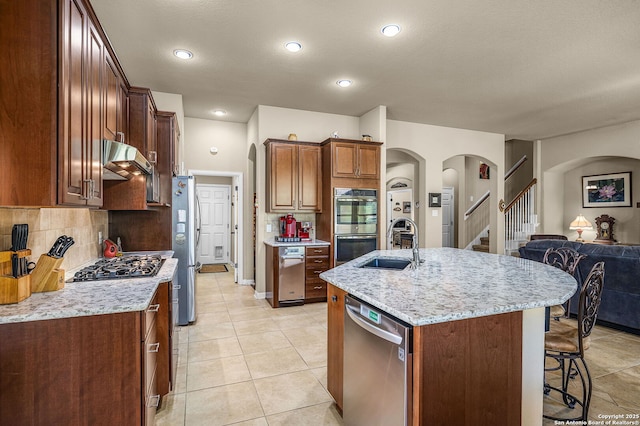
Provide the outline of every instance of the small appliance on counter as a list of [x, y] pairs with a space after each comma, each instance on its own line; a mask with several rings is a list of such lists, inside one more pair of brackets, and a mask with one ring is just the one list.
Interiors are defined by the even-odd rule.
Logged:
[[298, 222], [297, 225], [297, 230], [298, 236], [300, 239], [300, 241], [311, 241], [312, 227], [312, 222], [306, 221], [302, 222]]
[[275, 238], [275, 241], [280, 242], [297, 242], [302, 241], [300, 237], [297, 233], [298, 229], [296, 220], [291, 213], [284, 216], [280, 216], [280, 235]]

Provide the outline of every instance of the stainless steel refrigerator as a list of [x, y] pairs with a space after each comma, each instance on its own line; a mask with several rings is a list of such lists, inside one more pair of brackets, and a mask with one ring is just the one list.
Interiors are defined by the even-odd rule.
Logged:
[[178, 325], [187, 325], [196, 320], [195, 301], [195, 274], [200, 266], [196, 259], [196, 251], [199, 240], [199, 229], [198, 222], [200, 218], [196, 193], [194, 176], [178, 176], [173, 178], [172, 191], [172, 248], [174, 252], [174, 258], [178, 259], [177, 279], [179, 287], [178, 292]]

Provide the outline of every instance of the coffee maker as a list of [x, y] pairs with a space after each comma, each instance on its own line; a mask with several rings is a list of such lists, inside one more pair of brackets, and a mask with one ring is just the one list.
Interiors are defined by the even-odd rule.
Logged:
[[301, 241], [309, 241], [311, 240], [310, 236], [312, 231], [312, 222], [304, 221], [303, 222], [299, 222], [297, 223], [298, 231], [298, 236], [300, 237]]
[[296, 237], [297, 226], [296, 225], [296, 221], [292, 214], [288, 214], [285, 216], [280, 216], [280, 237], [285, 238], [292, 238]]

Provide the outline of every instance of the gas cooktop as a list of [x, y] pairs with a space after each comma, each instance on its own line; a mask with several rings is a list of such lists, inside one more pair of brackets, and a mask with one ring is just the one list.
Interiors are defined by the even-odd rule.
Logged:
[[158, 255], [130, 255], [108, 259], [102, 259], [93, 264], [82, 269], [76, 272], [70, 282], [122, 279], [146, 277], [155, 276], [162, 265], [162, 258]]

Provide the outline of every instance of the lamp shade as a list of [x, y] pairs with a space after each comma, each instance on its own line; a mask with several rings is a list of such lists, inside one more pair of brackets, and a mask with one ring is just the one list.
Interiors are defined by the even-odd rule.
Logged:
[[579, 214], [570, 224], [569, 229], [573, 230], [582, 229], [582, 230], [589, 229], [593, 229], [593, 227], [591, 223], [581, 214]]

